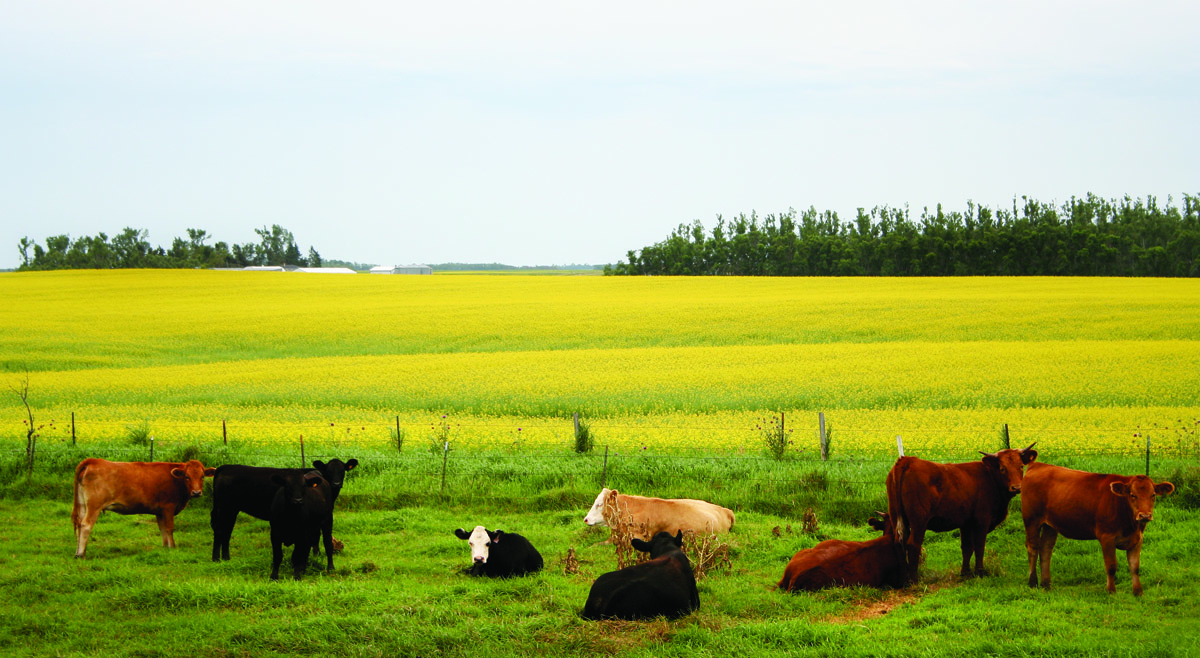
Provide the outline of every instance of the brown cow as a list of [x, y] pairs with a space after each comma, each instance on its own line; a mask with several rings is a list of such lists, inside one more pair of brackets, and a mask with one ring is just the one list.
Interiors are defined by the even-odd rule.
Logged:
[[92, 458], [83, 460], [77, 467], [74, 482], [74, 505], [72, 517], [78, 542], [76, 557], [83, 557], [91, 531], [101, 511], [109, 510], [122, 514], [152, 514], [156, 516], [164, 546], [174, 548], [174, 516], [185, 508], [190, 499], [202, 495], [204, 476], [212, 476], [216, 469], [204, 467], [200, 461], [176, 462], [115, 462]]
[[871, 540], [860, 542], [837, 540], [826, 540], [811, 548], [797, 552], [789, 562], [778, 588], [784, 591], [817, 590], [832, 586], [864, 585], [874, 587], [886, 585], [898, 587], [903, 584], [905, 576], [904, 548], [895, 541], [894, 528], [888, 513], [878, 512], [867, 522], [871, 527], [882, 532], [881, 536]]
[[896, 527], [896, 540], [906, 547], [907, 578], [911, 582], [916, 582], [920, 552], [926, 530], [941, 532], [960, 529], [962, 557], [961, 576], [970, 577], [970, 556], [975, 555], [975, 575], [986, 575], [983, 560], [987, 534], [1006, 519], [1010, 500], [1021, 492], [1024, 467], [1036, 459], [1037, 453], [1032, 444], [1024, 450], [1007, 449], [994, 453], [984, 453], [981, 461], [955, 464], [940, 464], [911, 457], [900, 457], [889, 473], [886, 481], [890, 515]]
[[1027, 471], [1022, 498], [1022, 512], [1025, 524], [1030, 587], [1038, 587], [1037, 560], [1041, 559], [1042, 586], [1049, 589], [1051, 584], [1050, 565], [1053, 550], [1059, 534], [1069, 539], [1084, 540], [1097, 539], [1101, 545], [1107, 576], [1107, 592], [1115, 593], [1116, 549], [1125, 550], [1135, 596], [1140, 596], [1143, 590], [1140, 580], [1140, 555], [1144, 530], [1152, 519], [1156, 496], [1167, 496], [1175, 490], [1170, 482], [1155, 483], [1145, 475], [1129, 476], [1091, 473], [1044, 464], [1035, 464]]
[[624, 494], [615, 489], [603, 488], [583, 521], [588, 525], [608, 525], [614, 520], [607, 517], [614, 508], [622, 518], [628, 520], [632, 536], [648, 542], [661, 531], [673, 535], [680, 531], [692, 531], [703, 534], [714, 534], [728, 532], [734, 524], [735, 516], [732, 510], [705, 501], [692, 499], [665, 499]]

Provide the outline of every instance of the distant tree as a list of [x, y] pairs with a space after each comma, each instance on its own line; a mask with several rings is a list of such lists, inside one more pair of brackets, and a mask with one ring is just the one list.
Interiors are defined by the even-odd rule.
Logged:
[[310, 246], [310, 247], [306, 261], [308, 267], [322, 267], [322, 260], [315, 248]]

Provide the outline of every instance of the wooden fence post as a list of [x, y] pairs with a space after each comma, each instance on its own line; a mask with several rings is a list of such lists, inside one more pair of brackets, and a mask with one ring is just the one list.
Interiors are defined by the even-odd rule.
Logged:
[[1147, 433], [1146, 442], [1145, 471], [1145, 474], [1148, 478], [1150, 474], [1150, 437]]
[[75, 412], [71, 411], [71, 424], [72, 446], [74, 447], [76, 444], [76, 431], [75, 416]]
[[396, 442], [399, 453], [401, 446], [402, 448], [400, 429], [400, 420], [398, 414], [395, 418], [396, 424]]
[[300, 468], [304, 468], [306, 461], [305, 456], [304, 441], [302, 433], [300, 436], [300, 446], [301, 464]]
[[573, 416], [574, 426], [574, 437], [576, 441], [578, 441], [580, 432], [580, 418], [578, 412], [574, 412]]
[[904, 457], [904, 452], [901, 435], [896, 436], [899, 457]]
[[441, 478], [441, 494], [444, 494], [448, 456], [448, 441], [445, 441], [443, 449], [443, 464]]
[[1010, 440], [1009, 427], [1006, 422], [1003, 426], [1004, 448], [1007, 449], [1011, 449]]
[[819, 432], [820, 452], [822, 461], [828, 461], [828, 445], [826, 431], [826, 426], [825, 417], [823, 412], [819, 412]]
[[226, 419], [222, 419], [222, 426], [223, 442], [226, 447], [228, 445], [227, 434], [227, 428]]
[[155, 440], [154, 436], [150, 436], [150, 448], [149, 461], [154, 462], [154, 450]]

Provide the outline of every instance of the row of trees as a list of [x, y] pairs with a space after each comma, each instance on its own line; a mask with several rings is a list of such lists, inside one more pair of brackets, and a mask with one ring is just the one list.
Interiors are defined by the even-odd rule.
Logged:
[[21, 258], [20, 270], [147, 268], [201, 268], [242, 267], [256, 265], [285, 265], [317, 267], [322, 265], [322, 259], [316, 250], [310, 246], [307, 256], [303, 256], [291, 232], [278, 224], [254, 230], [261, 240], [257, 243], [232, 244], [220, 241], [211, 246], [206, 244], [211, 238], [205, 230], [187, 228], [187, 239], [176, 237], [168, 250], [148, 243], [148, 232], [143, 229], [126, 228], [111, 239], [104, 233], [72, 239], [67, 234], [47, 237], [44, 246], [24, 236], [18, 246]]
[[842, 221], [834, 211], [790, 211], [777, 215], [739, 215], [730, 222], [720, 216], [710, 234], [699, 221], [677, 227], [665, 241], [627, 253], [628, 260], [604, 268], [607, 275], [723, 275], [820, 276], [1077, 275], [1191, 277], [1200, 276], [1200, 196], [1184, 195], [1180, 207], [1170, 199], [1161, 207], [1155, 198], [1108, 200], [1090, 194], [1056, 206], [1023, 197], [1010, 208], [993, 209], [968, 202], [965, 211], [945, 212], [940, 203], [934, 213], [925, 208], [914, 222], [908, 208], [876, 207], [868, 211], [860, 208], [854, 221]]

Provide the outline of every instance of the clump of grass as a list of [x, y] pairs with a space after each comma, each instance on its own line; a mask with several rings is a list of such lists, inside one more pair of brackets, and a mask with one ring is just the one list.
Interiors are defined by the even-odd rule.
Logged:
[[398, 427], [393, 429], [389, 429], [389, 431], [392, 443], [395, 447], [398, 454], [403, 454], [403, 448], [406, 436], [406, 431], [403, 427]]
[[127, 432], [126, 437], [127, 443], [136, 446], [149, 446], [151, 438], [151, 429], [148, 421], [144, 421], [135, 425], [130, 425], [126, 427]]
[[582, 454], [591, 452], [594, 448], [596, 443], [595, 438], [590, 429], [590, 425], [586, 422], [580, 419], [578, 426], [578, 430], [575, 434], [573, 448], [575, 452]]

